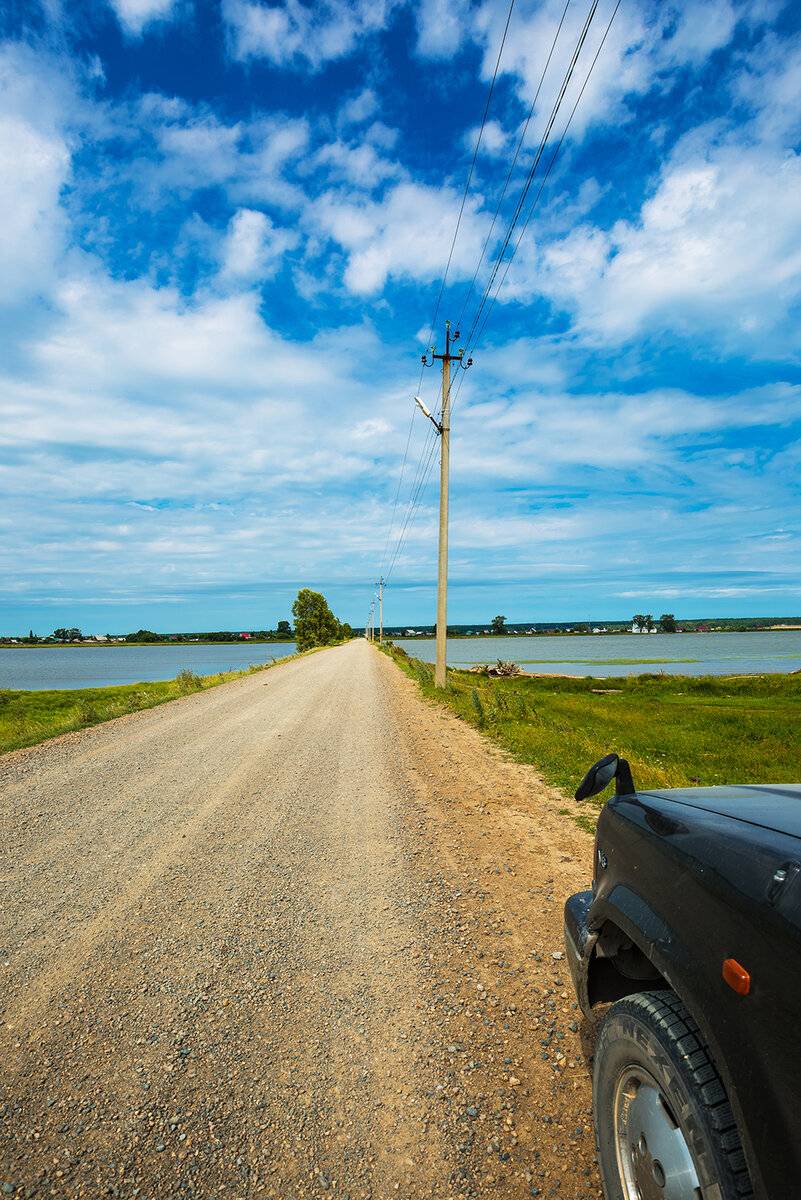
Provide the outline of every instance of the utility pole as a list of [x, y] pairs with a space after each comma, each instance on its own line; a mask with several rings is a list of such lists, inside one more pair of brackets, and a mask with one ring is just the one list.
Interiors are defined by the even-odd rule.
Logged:
[[384, 581], [382, 576], [376, 585], [379, 587], [379, 619], [380, 633], [379, 644], [383, 644], [383, 593]]
[[[416, 402], [438, 431], [441, 441], [441, 472], [436, 636], [435, 677], [435, 686], [443, 689], [446, 685], [448, 527], [449, 501], [450, 386], [450, 363], [456, 360], [466, 371], [472, 364], [472, 358], [463, 363], [464, 349], [452, 355], [450, 324], [449, 320], [446, 324], [446, 348], [444, 354], [437, 354], [435, 345], [431, 347], [432, 363], [428, 363], [426, 354], [421, 357], [425, 366], [433, 365], [434, 359], [442, 361], [442, 422], [437, 422], [417, 397]], [[454, 335], [454, 341], [458, 341], [460, 335], [458, 329]]]

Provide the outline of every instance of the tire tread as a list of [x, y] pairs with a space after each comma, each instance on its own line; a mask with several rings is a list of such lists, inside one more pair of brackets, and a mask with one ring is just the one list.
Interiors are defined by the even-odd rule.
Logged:
[[640, 1016], [647, 1016], [671, 1045], [684, 1064], [695, 1086], [696, 1099], [704, 1106], [711, 1127], [714, 1131], [722, 1157], [727, 1164], [730, 1175], [728, 1192], [723, 1193], [727, 1200], [753, 1200], [754, 1194], [733, 1112], [716, 1065], [699, 1028], [679, 997], [668, 991], [641, 992], [618, 1002]]

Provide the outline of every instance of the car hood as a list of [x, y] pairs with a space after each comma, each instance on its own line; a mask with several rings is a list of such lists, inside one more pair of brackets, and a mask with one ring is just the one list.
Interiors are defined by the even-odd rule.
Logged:
[[653, 797], [711, 812], [785, 833], [801, 839], [801, 784], [777, 785], [748, 785], [656, 790], [636, 793], [641, 798]]

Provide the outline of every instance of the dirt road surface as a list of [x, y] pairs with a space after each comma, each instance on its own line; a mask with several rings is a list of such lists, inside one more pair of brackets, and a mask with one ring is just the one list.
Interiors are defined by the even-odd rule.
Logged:
[[588, 881], [592, 842], [558, 809], [573, 809], [530, 769], [510, 762], [475, 731], [420, 699], [414, 684], [377, 650], [359, 641], [0, 759], [1, 850], [0, 979], [0, 1196], [250, 1198], [348, 1197], [352, 1200], [536, 1196], [596, 1200], [600, 1195], [591, 1130], [589, 1070], [592, 1036], [577, 1011], [562, 954], [562, 900]]

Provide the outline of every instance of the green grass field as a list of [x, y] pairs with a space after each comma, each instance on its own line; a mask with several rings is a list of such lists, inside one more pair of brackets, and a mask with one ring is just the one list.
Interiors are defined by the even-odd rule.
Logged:
[[[434, 689], [433, 668], [394, 650], [392, 655], [408, 673], [417, 679], [424, 694], [446, 704], [524, 762], [535, 765], [549, 781], [571, 795], [590, 764], [611, 750], [618, 752], [630, 762], [636, 785], [644, 789], [704, 785], [801, 781], [801, 674], [751, 676], [701, 677], [643, 674], [621, 678], [515, 677], [494, 680], [465, 671], [448, 671], [448, 689]], [[595, 814], [604, 798], [587, 804], [586, 828], [594, 828]]]

